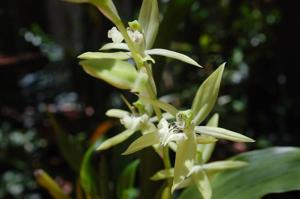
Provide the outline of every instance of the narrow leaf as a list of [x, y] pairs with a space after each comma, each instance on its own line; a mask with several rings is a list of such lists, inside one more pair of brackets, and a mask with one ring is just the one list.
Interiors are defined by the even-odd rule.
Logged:
[[104, 141], [96, 150], [99, 151], [106, 150], [118, 144], [120, 144], [120, 143], [125, 141], [126, 140], [135, 133], [135, 131], [130, 129], [128, 129], [124, 131]]
[[84, 154], [80, 169], [80, 182], [86, 195], [95, 196], [97, 193], [97, 188], [99, 184], [97, 181], [96, 176], [96, 172], [94, 166], [93, 156], [95, 153], [96, 148], [101, 144], [102, 140], [98, 140], [92, 145], [88, 148]]
[[237, 142], [254, 142], [254, 140], [248, 137], [238, 133], [222, 128], [216, 127], [201, 126], [197, 126], [196, 128], [195, 126], [195, 131], [198, 133], [215, 137], [215, 138], [224, 139]]
[[159, 21], [159, 12], [157, 0], [143, 0], [142, 6], [140, 11], [138, 20], [142, 27], [146, 42], [146, 49], [150, 49], [152, 47], [156, 37], [158, 31], [160, 19]]
[[224, 69], [225, 64], [222, 64], [219, 68], [210, 75], [202, 84], [199, 88], [193, 101], [192, 108], [193, 114], [194, 112], [195, 117], [193, 120], [194, 125], [196, 126], [200, 124], [207, 116], [213, 108], [217, 98], [220, 86], [222, 76]]
[[159, 144], [159, 140], [160, 141], [158, 136], [157, 133], [148, 133], [143, 135], [137, 139], [132, 143], [130, 145], [126, 150], [126, 151], [121, 154], [123, 155], [127, 155], [143, 149], [150, 146], [157, 144]]
[[[129, 164], [128, 165], [123, 171], [120, 176], [117, 183], [117, 192], [118, 198], [123, 199], [127, 199], [136, 198], [137, 192], [138, 191], [132, 191], [136, 188], [134, 188], [135, 178], [137, 170], [139, 164], [139, 160], [135, 160]], [[134, 194], [135, 192], [135, 196]]]
[[127, 62], [119, 60], [105, 59], [92, 59], [90, 60], [84, 60], [80, 62], [81, 67], [82, 66], [86, 73], [96, 78], [101, 79], [114, 86], [121, 89], [131, 89], [137, 76], [137, 72], [133, 65]]
[[164, 56], [170, 58], [176, 59], [181, 61], [195, 66], [202, 67], [195, 61], [191, 58], [183, 54], [176, 52], [164, 49], [149, 49], [151, 50], [146, 50], [146, 54], [153, 55], [157, 55]]
[[129, 48], [127, 44], [125, 43], [108, 43], [104, 45], [98, 50], [102, 51], [111, 50], [124, 50], [129, 51]]
[[34, 171], [34, 175], [39, 185], [40, 185], [45, 188], [54, 199], [72, 199], [68, 196], [67, 196], [59, 186], [56, 181], [49, 176], [44, 170], [41, 169]]
[[80, 165], [82, 158], [81, 143], [75, 139], [76, 138], [66, 132], [55, 118], [53, 114], [49, 112], [48, 114], [49, 120], [53, 128], [55, 135], [56, 142], [61, 153], [64, 158], [70, 167], [76, 172], [78, 172], [80, 168]]
[[122, 52], [114, 52], [110, 53], [98, 52], [86, 52], [78, 56], [79, 59], [109, 59], [124, 60], [128, 60], [130, 57], [128, 53]]

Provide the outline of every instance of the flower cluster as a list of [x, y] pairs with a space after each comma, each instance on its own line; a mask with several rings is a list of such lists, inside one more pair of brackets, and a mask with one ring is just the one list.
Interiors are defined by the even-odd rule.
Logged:
[[[211, 112], [217, 99], [225, 64], [221, 65], [207, 78], [199, 88], [193, 100], [191, 108], [186, 110], [179, 110], [169, 103], [159, 100], [155, 82], [152, 72], [152, 66], [155, 62], [154, 56], [163, 56], [181, 61], [194, 66], [201, 67], [195, 60], [183, 54], [165, 49], [151, 49], [157, 33], [159, 24], [159, 14], [156, 0], [144, 0], [138, 19], [128, 23], [128, 27], [125, 27], [111, 1], [98, 1], [104, 4], [98, 5], [102, 13], [116, 25], [108, 31], [107, 36], [112, 42], [106, 44], [101, 47], [100, 52], [86, 52], [78, 57], [83, 60], [80, 63], [88, 74], [105, 81], [118, 88], [128, 90], [139, 98], [132, 104], [125, 99], [124, 100], [130, 111], [118, 109], [111, 109], [106, 112], [107, 116], [119, 119], [125, 130], [118, 134], [105, 140], [96, 150], [101, 151], [106, 150], [126, 140], [136, 133], [140, 133], [140, 137], [133, 141], [122, 155], [131, 154], [151, 146], [164, 162], [165, 169], [157, 172], [152, 179], [156, 180], [167, 179], [170, 195], [177, 189], [189, 186], [196, 185], [204, 199], [210, 199], [212, 194], [209, 179], [212, 173], [220, 170], [237, 168], [247, 165], [243, 161], [222, 161], [207, 163], [218, 140], [223, 139], [236, 142], [254, 142], [250, 137], [222, 128], [218, 127], [219, 115], [215, 114], [204, 124]], [[175, 155], [174, 162], [169, 159], [169, 148]]]

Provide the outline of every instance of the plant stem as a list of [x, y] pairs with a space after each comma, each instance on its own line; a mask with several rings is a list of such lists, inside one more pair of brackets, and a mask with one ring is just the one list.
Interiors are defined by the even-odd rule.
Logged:
[[[163, 160], [165, 168], [168, 172], [170, 172], [171, 166], [171, 164], [169, 156], [169, 148], [170, 147], [166, 146], [164, 147], [163, 148]], [[172, 194], [171, 190], [172, 186], [172, 180], [171, 178], [167, 178], [168, 192], [169, 192], [168, 196], [169, 194], [168, 198], [171, 199], [172, 199]], [[168, 176], [170, 176], [169, 174]]]

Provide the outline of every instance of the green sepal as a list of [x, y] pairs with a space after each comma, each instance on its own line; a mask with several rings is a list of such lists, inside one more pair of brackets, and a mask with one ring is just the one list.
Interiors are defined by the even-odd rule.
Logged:
[[163, 49], [152, 49], [148, 50], [145, 50], [146, 54], [151, 55], [157, 55], [164, 56], [170, 58], [176, 59], [181, 61], [195, 66], [202, 67], [195, 61], [191, 58], [183, 54], [169, 50]]
[[126, 150], [126, 151], [121, 154], [123, 155], [128, 155], [136, 152], [150, 146], [157, 144], [159, 144], [160, 140], [158, 134], [155, 132], [150, 132], [152, 133], [147, 133], [143, 135], [137, 139], [132, 143], [129, 146]]
[[199, 88], [193, 101], [192, 108], [192, 110], [195, 116], [193, 120], [193, 124], [196, 126], [200, 124], [207, 116], [213, 108], [217, 98], [220, 86], [221, 80], [225, 65], [225, 63], [224, 63], [205, 80]]
[[120, 143], [125, 141], [126, 140], [135, 133], [135, 130], [129, 129], [126, 130], [104, 141], [96, 150], [99, 151], [106, 150], [118, 144], [120, 144]]
[[248, 137], [238, 133], [222, 128], [216, 127], [202, 126], [198, 126], [196, 127], [195, 128], [195, 132], [201, 134], [211, 136], [220, 139], [224, 139], [236, 142], [254, 142], [254, 140]]
[[150, 49], [152, 47], [156, 37], [158, 30], [160, 21], [159, 18], [159, 12], [157, 0], [143, 0], [143, 2], [140, 11], [138, 21], [141, 26], [143, 30], [144, 37], [146, 42], [146, 49]]

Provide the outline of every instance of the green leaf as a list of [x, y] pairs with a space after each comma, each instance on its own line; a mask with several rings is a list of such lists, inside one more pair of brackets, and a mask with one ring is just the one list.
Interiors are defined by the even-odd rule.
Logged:
[[194, 112], [195, 117], [193, 120], [194, 125], [196, 126], [200, 124], [207, 116], [213, 108], [217, 98], [220, 86], [222, 76], [224, 69], [225, 63], [224, 63], [205, 80], [199, 88], [193, 101], [192, 108], [193, 114]]
[[88, 149], [85, 153], [81, 164], [80, 173], [80, 179], [81, 185], [87, 195], [95, 195], [97, 190], [97, 186], [98, 184], [96, 178], [96, 173], [94, 167], [93, 156], [96, 149], [100, 144], [102, 141], [100, 140], [96, 142], [91, 146]]
[[[232, 160], [244, 161], [249, 163], [248, 166], [235, 170], [224, 171], [216, 175], [211, 182], [213, 189], [213, 195], [212, 199], [259, 199], [270, 193], [281, 193], [296, 190], [300, 190], [300, 148], [292, 147], [273, 147], [270, 148], [244, 153], [232, 158]], [[200, 195], [195, 187], [185, 190], [178, 199], [201, 199]]]
[[78, 56], [79, 59], [110, 59], [123, 60], [127, 60], [131, 57], [127, 54], [129, 53], [121, 52], [114, 52], [110, 53], [98, 52], [86, 52]]
[[80, 65], [82, 66], [86, 73], [96, 78], [101, 79], [114, 86], [121, 89], [131, 89], [133, 86], [138, 73], [137, 72], [133, 65], [127, 62], [119, 60], [105, 59], [93, 59], [89, 60], [86, 60], [80, 61]]
[[99, 151], [106, 150], [112, 147], [125, 141], [126, 140], [135, 133], [135, 131], [131, 129], [128, 129], [124, 131], [104, 141], [96, 150]]
[[135, 188], [134, 187], [135, 178], [137, 170], [139, 164], [139, 160], [134, 160], [136, 161], [131, 162], [124, 170], [118, 180], [117, 185], [117, 195], [119, 199], [131, 199], [136, 198], [137, 194], [137, 192]]
[[160, 21], [159, 16], [159, 12], [157, 0], [143, 0], [142, 6], [140, 11], [138, 20], [142, 27], [144, 35], [146, 42], [146, 49], [150, 49], [152, 47], [156, 37], [158, 30]]
[[149, 133], [145, 134], [138, 138], [132, 143], [130, 145], [126, 150], [126, 151], [121, 154], [123, 155], [127, 155], [143, 149], [147, 147], [151, 146], [155, 144], [159, 144], [159, 137], [156, 132], [152, 132], [154, 133]]
[[164, 49], [152, 49], [148, 50], [145, 50], [146, 54], [151, 55], [157, 55], [164, 56], [170, 58], [176, 59], [181, 61], [195, 66], [202, 67], [195, 61], [191, 58], [183, 54], [176, 52]]
[[53, 128], [55, 135], [56, 142], [61, 153], [64, 158], [68, 164], [75, 172], [79, 172], [81, 160], [82, 160], [82, 155], [81, 146], [79, 142], [71, 135], [66, 132], [65, 131], [60, 125], [53, 115], [53, 114], [49, 112], [48, 114], [49, 120]]
[[59, 186], [56, 181], [43, 170], [41, 169], [34, 171], [34, 175], [39, 185], [40, 185], [45, 188], [54, 199], [72, 199], [68, 196], [67, 196]]
[[128, 45], [125, 43], [108, 43], [104, 45], [98, 50], [102, 51], [111, 50], [116, 50], [114, 49], [119, 50], [124, 50], [129, 51]]
[[[207, 144], [203, 145], [202, 152], [202, 162], [205, 163], [209, 160], [213, 152], [215, 147], [215, 143], [210, 143], [212, 144]], [[208, 120], [207, 126], [216, 127], [218, 126], [219, 120], [219, 114], [214, 114], [209, 121]]]
[[224, 139], [236, 142], [254, 142], [254, 140], [248, 137], [238, 133], [222, 128], [217, 127], [201, 126], [196, 126], [195, 128], [195, 132], [198, 133], [205, 135], [212, 136], [219, 139]]

